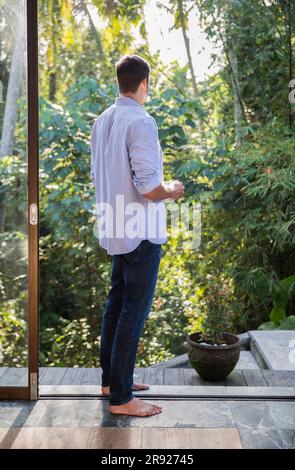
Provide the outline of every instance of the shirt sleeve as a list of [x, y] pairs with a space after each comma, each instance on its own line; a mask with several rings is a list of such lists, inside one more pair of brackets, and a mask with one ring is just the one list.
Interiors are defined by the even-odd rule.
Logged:
[[129, 136], [128, 145], [129, 157], [132, 173], [133, 182], [139, 193], [144, 194], [151, 191], [161, 184], [162, 179], [160, 158], [159, 153], [157, 125], [151, 117], [146, 117], [132, 122], [129, 126]]
[[95, 144], [96, 140], [95, 125], [93, 125], [91, 132], [91, 142], [90, 146], [91, 154], [90, 173], [89, 175], [92, 182], [94, 185], [95, 179], [94, 163], [95, 153]]

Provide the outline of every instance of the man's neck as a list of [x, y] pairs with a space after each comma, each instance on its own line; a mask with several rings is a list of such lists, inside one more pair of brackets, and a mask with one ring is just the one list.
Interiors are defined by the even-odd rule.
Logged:
[[130, 95], [122, 94], [120, 92], [119, 96], [122, 97], [127, 97], [132, 99], [137, 102], [137, 103], [141, 105], [141, 104], [137, 98], [133, 95], [134, 96]]

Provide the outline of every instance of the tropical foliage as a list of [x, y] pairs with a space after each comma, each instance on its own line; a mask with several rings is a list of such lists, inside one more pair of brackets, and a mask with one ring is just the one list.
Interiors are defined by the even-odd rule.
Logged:
[[[180, 31], [184, 42], [187, 64], [181, 67], [176, 60], [169, 65], [162, 62], [158, 54], [151, 54], [146, 26], [144, 0], [120, 0], [113, 2], [98, 0], [41, 0], [39, 4], [40, 26], [40, 216], [41, 365], [99, 367], [100, 326], [110, 279], [110, 258], [99, 246], [93, 231], [95, 225], [94, 194], [89, 178], [90, 151], [89, 146], [90, 130], [96, 116], [113, 103], [118, 93], [113, 66], [122, 54], [135, 53], [147, 58], [152, 68], [150, 100], [144, 105], [157, 122], [164, 155], [165, 179], [181, 179], [186, 186], [186, 202], [201, 203], [202, 229], [201, 247], [191, 251], [184, 243], [183, 236], [171, 237], [165, 245], [152, 311], [146, 321], [137, 356], [137, 366], [150, 365], [185, 352], [184, 343], [187, 333], [204, 328], [209, 310], [223, 308], [233, 311], [230, 328], [235, 333], [257, 328], [294, 328], [295, 299], [293, 285], [295, 269], [295, 171], [294, 106], [288, 98], [290, 81], [294, 77], [295, 7], [292, 1], [258, 0], [172, 0], [158, 6], [174, 19], [174, 29]], [[5, 365], [23, 364], [25, 360], [26, 323], [26, 259], [23, 251], [26, 240], [26, 160], [26, 109], [20, 92], [17, 117], [15, 121], [13, 151], [2, 151], [0, 163], [0, 248], [2, 252], [0, 269], [1, 333], [0, 338]], [[199, 23], [208, 40], [221, 51], [211, 57], [218, 71], [199, 81], [191, 58], [198, 53], [192, 46], [188, 19]], [[0, 76], [5, 97], [8, 88], [11, 57], [10, 24], [3, 22], [1, 28]], [[213, 277], [218, 285], [227, 285], [225, 303], [220, 302], [218, 295], [208, 298], [209, 280]], [[0, 104], [0, 119], [4, 130], [5, 110]], [[13, 347], [8, 346], [12, 334], [18, 338]], [[0, 8], [8, 16], [4, 3]]]

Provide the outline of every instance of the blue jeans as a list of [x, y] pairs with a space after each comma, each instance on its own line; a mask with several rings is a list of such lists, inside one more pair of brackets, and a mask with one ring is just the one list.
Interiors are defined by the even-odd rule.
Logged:
[[125, 404], [133, 398], [132, 391], [133, 377], [136, 355], [140, 336], [145, 320], [149, 313], [157, 280], [158, 270], [162, 254], [162, 244], [155, 244], [146, 239], [142, 241], [136, 249], [128, 253], [112, 256], [112, 267], [111, 286], [105, 308], [102, 322], [100, 356], [100, 364], [102, 368], [102, 386], [110, 386], [109, 403], [114, 405]]

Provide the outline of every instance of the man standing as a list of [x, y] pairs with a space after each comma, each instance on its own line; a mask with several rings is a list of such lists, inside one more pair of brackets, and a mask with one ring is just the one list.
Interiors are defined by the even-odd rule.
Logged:
[[109, 411], [113, 414], [148, 416], [161, 412], [161, 407], [143, 401], [133, 396], [131, 391], [148, 389], [149, 385], [133, 382], [133, 377], [136, 355], [142, 328], [151, 308], [162, 250], [161, 244], [167, 241], [166, 228], [165, 198], [176, 200], [184, 194], [184, 188], [181, 182], [177, 181], [168, 184], [163, 182], [163, 170], [162, 151], [159, 141], [156, 120], [144, 110], [143, 105], [148, 95], [150, 67], [146, 60], [136, 55], [125, 55], [116, 64], [116, 74], [119, 94], [114, 103], [96, 119], [91, 132], [91, 168], [90, 175], [95, 187], [96, 203], [99, 226], [99, 243], [112, 257], [111, 286], [103, 315], [101, 336], [100, 359], [102, 370], [102, 394], [109, 397]]

